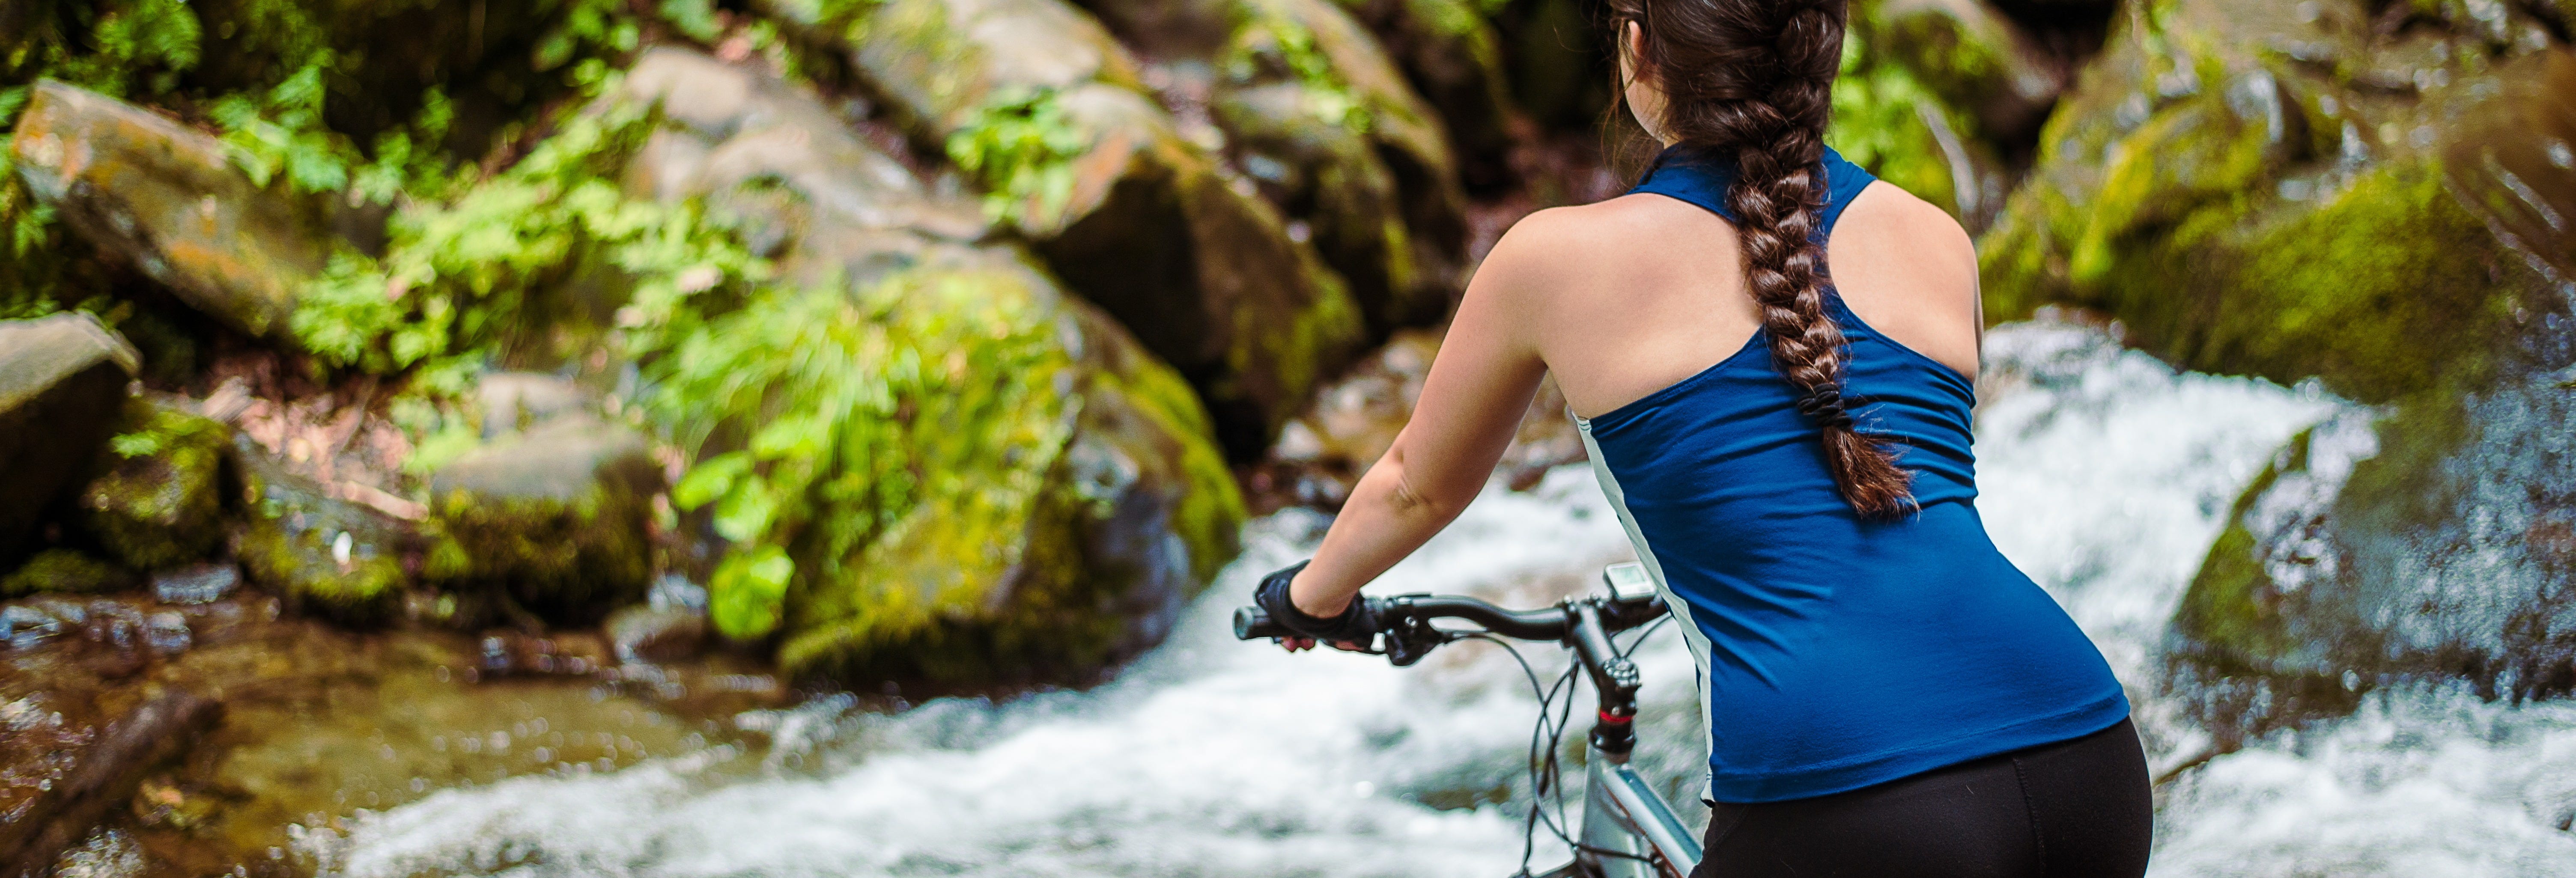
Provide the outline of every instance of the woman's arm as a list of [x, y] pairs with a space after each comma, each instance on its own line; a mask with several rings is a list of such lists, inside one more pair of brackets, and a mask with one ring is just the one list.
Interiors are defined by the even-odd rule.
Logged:
[[1290, 597], [1300, 610], [1323, 619], [1339, 615], [1362, 587], [1419, 547], [1451, 521], [1478, 495], [1512, 438], [1546, 369], [1534, 340], [1535, 295], [1542, 295], [1552, 263], [1563, 259], [1549, 244], [1551, 222], [1544, 212], [1522, 220], [1498, 243], [1475, 273], [1439, 349], [1413, 413], [1387, 453], [1362, 476], [1308, 566], [1291, 582]]

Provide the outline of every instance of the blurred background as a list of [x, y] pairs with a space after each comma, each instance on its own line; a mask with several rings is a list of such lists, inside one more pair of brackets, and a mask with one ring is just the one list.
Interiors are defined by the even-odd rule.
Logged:
[[[1532, 210], [1614, 196], [1641, 157], [1632, 125], [1613, 117], [1600, 7], [1573, 0], [16, 0], [0, 13], [0, 717], [0, 873], [9, 876], [1503, 876], [1520, 867], [1534, 701], [1510, 655], [1469, 643], [1414, 668], [1233, 642], [1224, 619], [1260, 574], [1305, 556], [1352, 483], [1402, 426], [1465, 278], [1502, 229]], [[2576, 2], [2552, 0], [1855, 0], [1829, 144], [1952, 213], [1978, 238], [1990, 332], [1978, 414], [1984, 516], [1995, 537], [2098, 641], [2130, 691], [2158, 780], [2157, 876], [2576, 875], [2576, 285]], [[1457, 591], [1530, 606], [1576, 592], [1628, 552], [1552, 390], [1543, 390], [1485, 498], [1375, 592]], [[1687, 655], [1668, 632], [1647, 641], [1644, 768], [1686, 803], [1701, 760]]]

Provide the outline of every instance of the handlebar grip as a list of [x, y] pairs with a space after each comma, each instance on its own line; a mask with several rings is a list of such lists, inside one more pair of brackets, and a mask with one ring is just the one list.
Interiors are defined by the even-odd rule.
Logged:
[[1295, 635], [1285, 627], [1274, 622], [1264, 610], [1255, 606], [1246, 606], [1236, 609], [1233, 619], [1233, 627], [1236, 637], [1241, 640], [1290, 637]]

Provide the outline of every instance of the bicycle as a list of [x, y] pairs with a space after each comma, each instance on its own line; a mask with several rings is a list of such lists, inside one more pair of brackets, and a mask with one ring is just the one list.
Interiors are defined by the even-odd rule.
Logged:
[[[1410, 666], [1441, 645], [1472, 638], [1495, 641], [1520, 658], [1507, 639], [1554, 643], [1572, 650], [1577, 661], [1556, 687], [1540, 688], [1534, 670], [1529, 677], [1541, 700], [1540, 722], [1533, 746], [1533, 794], [1543, 798], [1555, 791], [1557, 743], [1569, 718], [1561, 713], [1550, 735], [1549, 709], [1558, 688], [1569, 689], [1577, 668], [1588, 677], [1599, 699], [1598, 719], [1588, 735], [1584, 816], [1579, 837], [1567, 838], [1559, 819], [1546, 820], [1544, 802], [1533, 802], [1525, 842], [1523, 877], [1537, 825], [1543, 821], [1576, 852], [1573, 861], [1534, 878], [1683, 878], [1702, 858], [1702, 849], [1665, 800], [1628, 765], [1636, 740], [1633, 725], [1642, 675], [1628, 656], [1644, 634], [1622, 651], [1613, 636], [1669, 618], [1645, 569], [1637, 563], [1624, 563], [1603, 569], [1605, 593], [1567, 599], [1545, 609], [1511, 611], [1474, 598], [1417, 594], [1369, 598], [1382, 625], [1360, 652], [1385, 655], [1395, 667]], [[1239, 640], [1294, 636], [1257, 607], [1237, 608], [1232, 625]], [[1462, 620], [1475, 628], [1434, 627], [1433, 620]], [[1569, 690], [1564, 713], [1570, 713], [1572, 698]]]

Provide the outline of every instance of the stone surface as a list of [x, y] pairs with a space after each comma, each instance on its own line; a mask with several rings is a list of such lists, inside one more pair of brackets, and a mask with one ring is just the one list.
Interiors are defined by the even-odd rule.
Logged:
[[[2445, 177], [2480, 170], [2439, 160], [2456, 125], [2507, 84], [2545, 78], [2550, 41], [2521, 11], [2504, 9], [2495, 27], [2465, 18], [2385, 36], [2360, 9], [2328, 5], [2304, 23], [2294, 8], [2216, 0], [2186, 0], [2166, 13], [2122, 25], [2042, 135], [2040, 164], [2012, 199], [2005, 221], [1979, 242], [1989, 320], [2013, 319], [2049, 302], [2099, 309], [2124, 322], [2131, 343], [2193, 370], [2260, 375], [2286, 384], [2316, 376], [2337, 393], [2377, 403], [2494, 373], [2501, 355], [2566, 304], [2523, 249], [2497, 237]], [[2523, 126], [2525, 150], [2542, 150], [2540, 130]], [[2566, 193], [2534, 191], [2535, 198], [2566, 199]]]
[[1229, 150], [1286, 212], [1309, 226], [1315, 248], [1347, 281], [1376, 338], [1400, 327], [1424, 325], [1444, 318], [1464, 280], [1464, 205], [1447, 132], [1422, 98], [1416, 95], [1366, 30], [1330, 0], [1232, 0], [1221, 5], [1238, 26], [1211, 61], [1219, 71], [1211, 102], [1215, 119], [1229, 136]]
[[54, 502], [72, 487], [110, 434], [127, 395], [126, 386], [139, 369], [138, 355], [125, 341], [88, 314], [70, 313], [34, 320], [0, 322], [0, 568], [14, 563], [31, 550], [35, 527]]
[[117, 428], [117, 442], [100, 454], [95, 476], [76, 498], [81, 525], [126, 567], [148, 571], [199, 560], [218, 546], [224, 531], [222, 495], [223, 464], [231, 433], [227, 427], [166, 402], [138, 397], [128, 401]]
[[[147, 875], [285, 875], [310, 861], [274, 858], [271, 849], [292, 852], [298, 826], [334, 825], [453, 789], [530, 776], [607, 772], [672, 757], [727, 758], [716, 746], [758, 747], [767, 711], [800, 700], [765, 669], [729, 652], [644, 668], [616, 668], [596, 634], [510, 635], [527, 671], [487, 677], [479, 637], [421, 626], [361, 632], [288, 612], [270, 595], [246, 591], [209, 604], [159, 606], [140, 596], [102, 601], [0, 604], [0, 618], [74, 610], [83, 620], [28, 648], [0, 648], [0, 816], [0, 838], [16, 839], [62, 824], [75, 842], [98, 824], [126, 834], [152, 854]], [[223, 707], [212, 724], [164, 729], [163, 741], [188, 751], [112, 788], [105, 820], [65, 820], [56, 796], [84, 766], [113, 764], [95, 757], [117, 726], [165, 693], [194, 693]], [[189, 631], [185, 651], [157, 652], [151, 641]], [[126, 644], [113, 640], [115, 619], [126, 625]]]
[[[1411, 416], [1441, 341], [1441, 330], [1403, 331], [1319, 394], [1313, 405], [1290, 424], [1264, 464], [1250, 471], [1246, 481], [1261, 511], [1291, 504], [1338, 508], [1362, 474], [1388, 451]], [[1516, 491], [1534, 487], [1551, 467], [1588, 459], [1561, 395], [1551, 379], [1543, 382], [1498, 465], [1496, 475]]]
[[[746, 218], [761, 227], [789, 230], [773, 248], [782, 276], [792, 283], [837, 282], [855, 294], [892, 282], [920, 292], [895, 306], [897, 315], [975, 314], [976, 325], [1023, 323], [1040, 349], [1030, 372], [966, 383], [952, 397], [921, 401], [909, 442], [925, 471], [949, 474], [975, 490], [937, 490], [844, 558], [800, 550], [798, 569], [839, 572], [800, 580], [787, 592], [780, 642], [780, 663], [792, 673], [858, 679], [915, 675], [962, 682], [1086, 675], [1159, 642], [1185, 603], [1233, 556], [1243, 508], [1203, 410], [1186, 383], [1100, 310], [1064, 292], [1027, 252], [1010, 243], [984, 242], [983, 217], [962, 197], [935, 193], [831, 119], [809, 94], [689, 52], [648, 51], [626, 80], [629, 100], [695, 100], [691, 94], [741, 95], [689, 106], [646, 150], [654, 194], [766, 208]], [[1026, 427], [1026, 442], [1007, 450], [950, 445], [951, 418], [1010, 418]], [[760, 188], [789, 194], [756, 202]]]
[[[1068, 286], [1119, 319], [1147, 348], [1177, 368], [1204, 397], [1224, 446], [1234, 457], [1254, 457], [1321, 379], [1348, 361], [1365, 326], [1345, 285], [1307, 245], [1291, 240], [1286, 220], [1176, 130], [1171, 116], [1141, 91], [1135, 62], [1090, 15], [1056, 0], [898, 0], [859, 8], [850, 20], [801, 22], [808, 37], [846, 53], [862, 76], [921, 140], [946, 143], [1033, 117], [1059, 127], [1047, 135], [1069, 149], [1013, 153], [1013, 162], [1048, 182], [1023, 199], [994, 202]], [[790, 4], [771, 4], [795, 21]]]
[[1461, 183], [1472, 192], [1494, 192], [1511, 183], [1507, 155], [1515, 143], [1512, 127], [1518, 110], [1513, 109], [1499, 36], [1475, 0], [1339, 0], [1341, 6], [1371, 31], [1417, 93], [1442, 120], [1456, 149]]
[[227, 544], [250, 581], [280, 596], [299, 609], [355, 623], [383, 620], [396, 606], [401, 588], [410, 581], [402, 556], [413, 551], [420, 539], [410, 523], [335, 497], [319, 485], [295, 473], [243, 435], [232, 443], [232, 461], [242, 483], [241, 512], [230, 526]]
[[259, 187], [232, 165], [219, 141], [144, 109], [68, 85], [48, 81], [37, 84], [18, 123], [13, 144], [16, 166], [29, 188], [97, 247], [129, 262], [205, 314], [247, 334], [285, 345], [294, 342], [290, 321], [301, 285], [322, 270], [327, 253], [327, 220], [315, 205], [287, 195], [282, 181]]
[[454, 586], [488, 588], [508, 595], [526, 609], [550, 620], [579, 623], [598, 620], [613, 605], [642, 598], [653, 570], [649, 528], [651, 497], [663, 488], [662, 472], [643, 436], [625, 425], [570, 415], [523, 433], [510, 433], [441, 465], [430, 477], [431, 509], [441, 528], [442, 541], [432, 554], [429, 576]]

